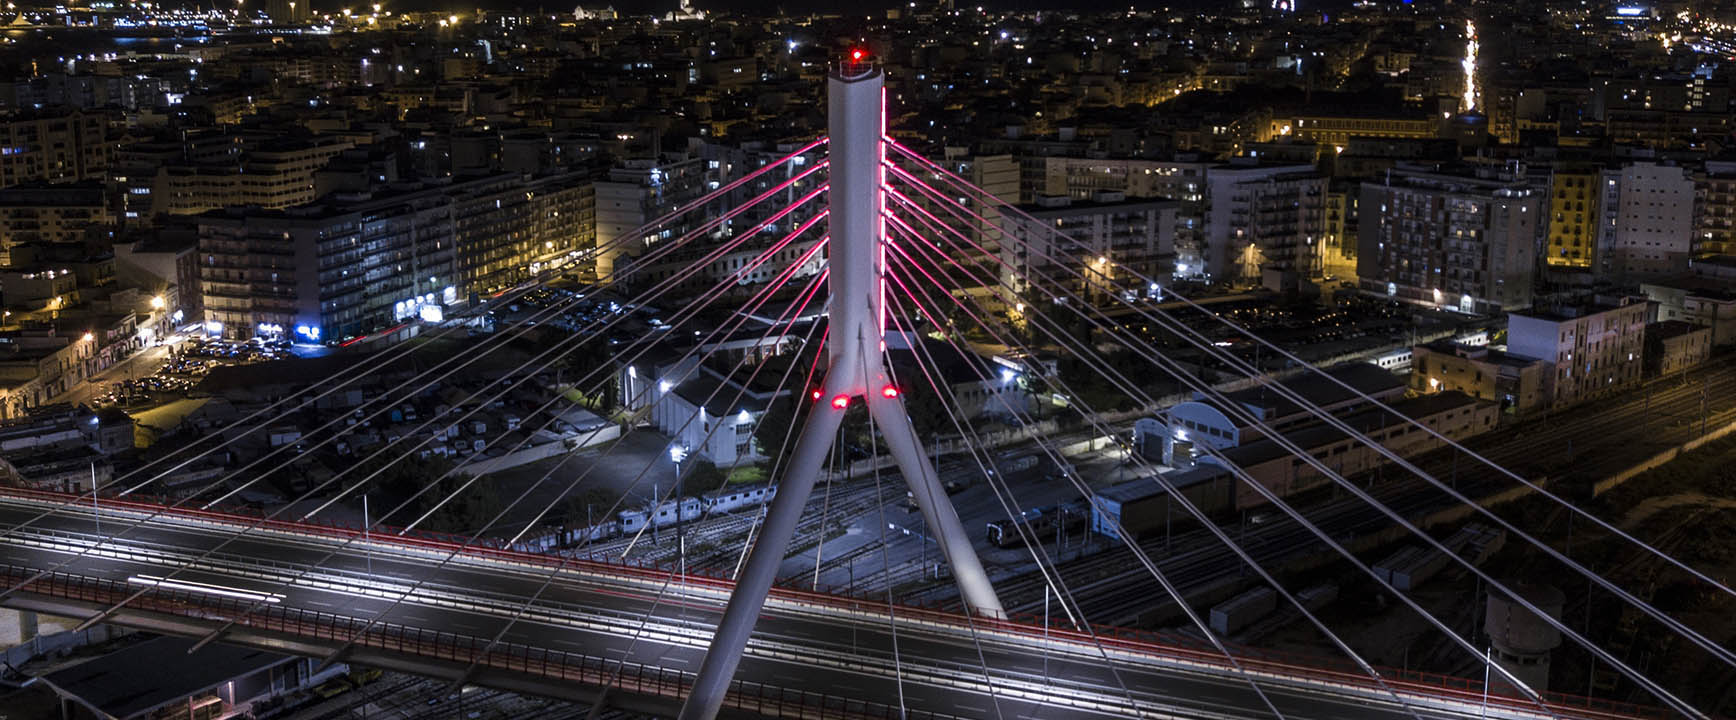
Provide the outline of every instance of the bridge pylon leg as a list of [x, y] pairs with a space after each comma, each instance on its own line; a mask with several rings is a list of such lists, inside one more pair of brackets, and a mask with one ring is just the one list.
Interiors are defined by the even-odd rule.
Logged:
[[1005, 615], [982, 566], [915, 433], [882, 358], [885, 338], [884, 135], [885, 110], [883, 74], [858, 51], [829, 78], [829, 291], [826, 375], [746, 564], [737, 582], [690, 694], [679, 715], [680, 720], [712, 720], [721, 707], [799, 519], [852, 398], [863, 397], [906, 480], [941, 553], [951, 567], [964, 601], [977, 613], [997, 617]]
[[1005, 613], [964, 528], [917, 436], [901, 399], [883, 397], [871, 393], [867, 396], [868, 408], [898, 467], [905, 480], [943, 559], [951, 569], [963, 599], [974, 613], [1004, 619]]
[[755, 624], [787, 550], [788, 545], [845, 413], [844, 409], [817, 403], [808, 416], [785, 474], [769, 509], [700, 669], [693, 689], [683, 706], [679, 718], [683, 720], [712, 720], [720, 709]]

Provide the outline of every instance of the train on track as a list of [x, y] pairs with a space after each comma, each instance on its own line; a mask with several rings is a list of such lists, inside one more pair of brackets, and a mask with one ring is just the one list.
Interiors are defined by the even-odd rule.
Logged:
[[1023, 511], [1018, 519], [1009, 519], [993, 521], [987, 524], [987, 538], [993, 545], [1003, 548], [1017, 547], [1025, 544], [1026, 535], [1019, 532], [1018, 525], [1024, 525], [1030, 537], [1035, 538], [1039, 543], [1053, 541], [1059, 536], [1078, 532], [1091, 518], [1090, 503], [1083, 499], [1074, 502], [1041, 507]]
[[708, 492], [698, 496], [687, 496], [665, 500], [656, 506], [618, 511], [613, 519], [583, 527], [568, 528], [523, 544], [527, 550], [536, 551], [588, 542], [600, 542], [629, 535], [650, 527], [660, 528], [672, 526], [679, 521], [692, 522], [710, 516], [724, 515], [739, 510], [756, 507], [770, 501], [776, 495], [776, 486], [757, 485], [749, 487], [734, 487]]

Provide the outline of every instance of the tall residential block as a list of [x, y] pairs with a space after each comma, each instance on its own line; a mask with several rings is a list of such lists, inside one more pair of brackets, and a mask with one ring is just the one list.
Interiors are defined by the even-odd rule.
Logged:
[[1363, 289], [1397, 299], [1471, 313], [1484, 313], [1530, 305], [1536, 261], [1535, 237], [1543, 206], [1541, 194], [1523, 184], [1419, 171], [1393, 171], [1377, 182], [1365, 182], [1361, 188], [1357, 273]]

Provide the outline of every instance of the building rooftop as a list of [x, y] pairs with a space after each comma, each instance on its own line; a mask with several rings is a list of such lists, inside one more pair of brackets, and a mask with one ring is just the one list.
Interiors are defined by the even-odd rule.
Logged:
[[[1373, 395], [1402, 389], [1405, 385], [1404, 379], [1371, 363], [1351, 362], [1332, 366], [1324, 369], [1327, 374], [1364, 394]], [[1299, 395], [1312, 405], [1329, 406], [1350, 400], [1357, 395], [1337, 383], [1321, 378], [1310, 372], [1304, 372], [1275, 382]], [[1291, 416], [1303, 412], [1304, 408], [1264, 386], [1256, 386], [1224, 394], [1229, 400], [1265, 410], [1264, 416], [1267, 420]], [[1203, 401], [1203, 396], [1196, 392], [1195, 401]]]
[[[1118, 484], [1097, 492], [1096, 496], [1102, 499], [1124, 504], [1146, 498], [1160, 495], [1166, 492], [1165, 484], [1154, 478], [1143, 478]], [[1226, 469], [1214, 465], [1202, 464], [1188, 469], [1166, 473], [1161, 477], [1171, 486], [1178, 490], [1210, 481], [1229, 473]]]
[[1518, 316], [1560, 323], [1623, 308], [1633, 304], [1637, 301], [1643, 302], [1643, 298], [1633, 297], [1611, 298], [1600, 297], [1591, 300], [1533, 308], [1529, 310], [1509, 312], [1510, 316]]
[[1660, 339], [1669, 339], [1696, 332], [1710, 330], [1706, 326], [1682, 320], [1667, 320], [1647, 325], [1647, 332]]
[[1486, 361], [1493, 364], [1517, 368], [1527, 367], [1542, 361], [1527, 356], [1509, 353], [1495, 348], [1462, 344], [1449, 339], [1442, 339], [1425, 344], [1423, 348], [1442, 354], [1451, 354], [1461, 357]]
[[[1380, 408], [1373, 408], [1342, 417], [1344, 423], [1365, 434], [1404, 424], [1403, 417], [1420, 418], [1464, 407], [1473, 407], [1482, 401], [1456, 391], [1447, 391], [1398, 401], [1390, 404], [1396, 414]], [[1228, 461], [1236, 466], [1245, 468], [1291, 455], [1290, 451], [1271, 438], [1267, 438], [1220, 451]], [[1309, 451], [1348, 438], [1348, 434], [1331, 425], [1321, 422], [1278, 434], [1304, 450]]]
[[53, 685], [116, 718], [129, 718], [142, 715], [195, 694], [215, 688], [230, 680], [279, 664], [294, 661], [293, 657], [217, 643], [209, 645], [196, 654], [189, 654], [194, 639], [164, 636], [155, 638], [49, 674], [45, 678]]

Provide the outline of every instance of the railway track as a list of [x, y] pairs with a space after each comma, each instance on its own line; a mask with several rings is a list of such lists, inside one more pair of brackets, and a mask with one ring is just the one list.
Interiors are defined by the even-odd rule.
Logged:
[[[1549, 417], [1529, 421], [1469, 441], [1466, 446], [1502, 466], [1533, 479], [1543, 472], [1575, 483], [1555, 488], [1558, 493], [1584, 492], [1577, 484], [1611, 474], [1700, 434], [1702, 394], [1705, 398], [1704, 428], [1713, 429], [1736, 420], [1736, 364], [1726, 359], [1690, 374], [1685, 383], [1675, 378], [1652, 381], [1641, 389]], [[1098, 623], [1127, 623], [1169, 599], [1160, 586], [1145, 572], [1131, 569], [1129, 554], [1118, 546], [1060, 563], [1061, 574], [1086, 617]], [[1204, 528], [1174, 532], [1166, 550], [1163, 536], [1144, 539], [1140, 544], [1172, 582], [1187, 595], [1252, 574]], [[1238, 520], [1219, 525], [1265, 567], [1276, 568], [1300, 556], [1325, 550], [1312, 533], [1284, 516], [1259, 526], [1244, 528]], [[1451, 452], [1439, 450], [1416, 463], [1439, 480], [1451, 482], [1470, 497], [1486, 496], [1515, 486], [1515, 482], [1471, 459], [1453, 460]], [[1387, 528], [1388, 518], [1354, 498], [1345, 497], [1298, 510], [1335, 538], [1349, 538]], [[1374, 484], [1371, 493], [1402, 516], [1417, 517], [1456, 502], [1424, 481], [1413, 477]], [[1034, 570], [997, 583], [997, 590], [1010, 610], [1041, 613], [1046, 581]], [[954, 589], [937, 585], [925, 600], [956, 602]], [[1613, 437], [1631, 438], [1623, 443], [1606, 442]]]

